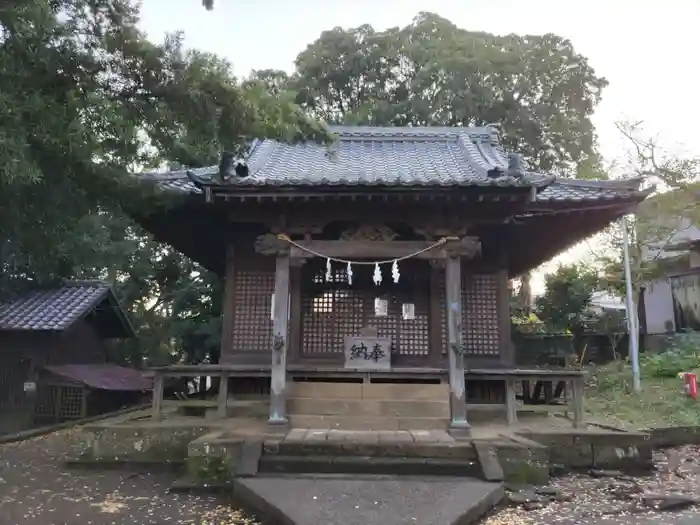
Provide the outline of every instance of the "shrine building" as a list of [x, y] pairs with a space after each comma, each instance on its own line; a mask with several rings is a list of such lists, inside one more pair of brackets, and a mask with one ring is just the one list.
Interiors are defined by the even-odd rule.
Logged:
[[[469, 429], [466, 406], [481, 395], [480, 374], [507, 380], [507, 372], [516, 369], [510, 334], [509, 279], [532, 269], [632, 211], [650, 193], [639, 189], [640, 181], [596, 181], [563, 179], [527, 170], [518, 155], [505, 153], [495, 127], [330, 127], [338, 139], [329, 146], [312, 143], [292, 145], [269, 140], [255, 141], [244, 160], [224, 155], [220, 166], [146, 175], [164, 190], [182, 196], [175, 207], [137, 218], [155, 236], [225, 279], [222, 344], [218, 371], [224, 370], [224, 390], [257, 382], [270, 398], [270, 424], [294, 427], [294, 411], [288, 400], [293, 385], [308, 381], [327, 383], [331, 393], [355, 382], [413, 385], [442, 384], [449, 409], [445, 423], [453, 433]], [[300, 426], [318, 425], [318, 420], [299, 418]], [[514, 394], [505, 390], [506, 402], [513, 402]]]

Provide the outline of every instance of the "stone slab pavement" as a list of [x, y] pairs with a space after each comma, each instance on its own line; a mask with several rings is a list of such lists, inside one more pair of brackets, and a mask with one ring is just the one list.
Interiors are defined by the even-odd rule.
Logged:
[[422, 478], [382, 476], [365, 476], [317, 475], [313, 476], [277, 477], [263, 477], [240, 479], [234, 489], [238, 498], [258, 511], [284, 525], [405, 525], [413, 523], [420, 525], [467, 525], [475, 522], [503, 498], [503, 485], [466, 478]]
[[73, 441], [71, 434], [77, 429], [71, 429], [15, 443], [0, 445], [0, 525], [157, 525], [176, 524], [255, 525], [256, 521], [230, 505], [224, 498], [215, 495], [175, 494], [168, 490], [177, 476], [170, 472], [142, 472], [119, 469], [99, 471], [67, 468], [63, 465]]

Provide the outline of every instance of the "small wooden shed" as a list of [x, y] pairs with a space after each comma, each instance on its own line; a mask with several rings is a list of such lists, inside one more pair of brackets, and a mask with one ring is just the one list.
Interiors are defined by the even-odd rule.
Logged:
[[113, 384], [104, 377], [117, 375], [123, 378], [119, 391], [131, 391], [149, 388], [138, 371], [123, 372], [122, 368], [107, 364], [106, 342], [111, 339], [134, 337], [134, 332], [110, 285], [102, 281], [72, 281], [51, 289], [36, 290], [0, 305], [0, 433], [22, 430], [39, 423], [83, 417], [107, 407], [102, 402], [92, 408], [88, 398], [92, 390], [99, 390], [99, 384]]

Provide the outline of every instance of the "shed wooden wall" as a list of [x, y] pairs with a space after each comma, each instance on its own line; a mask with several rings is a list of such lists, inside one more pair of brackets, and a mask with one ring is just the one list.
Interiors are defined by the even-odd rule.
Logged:
[[32, 426], [34, 406], [36, 396], [24, 392], [24, 382], [35, 381], [37, 377], [36, 370], [42, 366], [66, 364], [94, 364], [106, 362], [106, 355], [103, 341], [93, 326], [83, 320], [78, 322], [71, 330], [62, 333], [31, 331], [24, 332], [0, 331], [0, 433], [18, 431]]

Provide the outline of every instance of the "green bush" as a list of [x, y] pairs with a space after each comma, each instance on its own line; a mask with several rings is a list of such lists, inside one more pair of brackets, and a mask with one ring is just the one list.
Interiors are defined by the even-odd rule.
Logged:
[[640, 360], [641, 371], [643, 376], [652, 377], [675, 377], [681, 372], [685, 372], [700, 368], [700, 332], [688, 332], [675, 335], [669, 339], [668, 348], [659, 353], [643, 355]]

